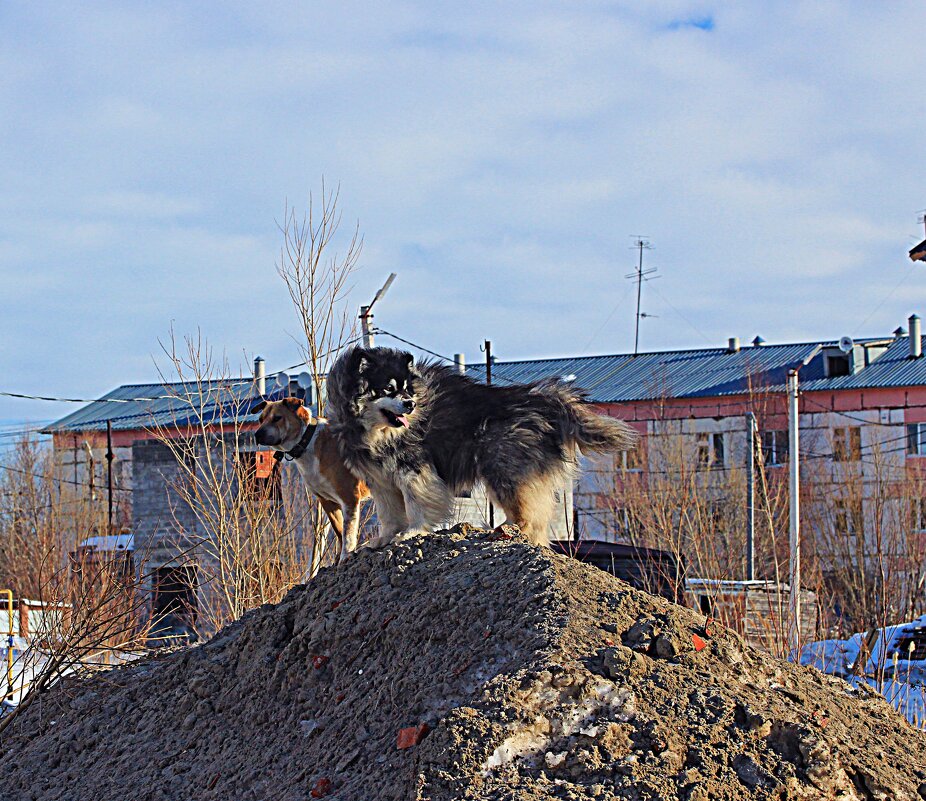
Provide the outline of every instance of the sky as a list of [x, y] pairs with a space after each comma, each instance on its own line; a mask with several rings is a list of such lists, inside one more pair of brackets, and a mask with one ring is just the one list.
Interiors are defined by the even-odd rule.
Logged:
[[[912, 312], [926, 313], [926, 267], [911, 264], [905, 253], [923, 237], [926, 102], [924, 98], [926, 3], [897, 1], [575, 2], [339, 2], [36, 3], [0, 5], [0, 391], [93, 398], [121, 384], [155, 381], [166, 336], [199, 332], [237, 367], [261, 354], [269, 372], [296, 362], [299, 323], [277, 272], [285, 208], [304, 210], [323, 185], [338, 187], [344, 234], [357, 225], [365, 240], [348, 304], [366, 303], [392, 271], [399, 276], [376, 310], [376, 325], [437, 352], [481, 360], [480, 343], [489, 338], [499, 359], [625, 352], [634, 348], [634, 236], [650, 241], [644, 264], [659, 276], [643, 286], [641, 350], [724, 346], [729, 336], [775, 342], [887, 335]], [[0, 397], [0, 418], [7, 426], [61, 417], [75, 406]]]

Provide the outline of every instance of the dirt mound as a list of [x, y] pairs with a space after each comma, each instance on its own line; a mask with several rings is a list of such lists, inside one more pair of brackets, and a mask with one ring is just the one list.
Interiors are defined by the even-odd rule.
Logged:
[[705, 631], [705, 618], [633, 589], [602, 572], [513, 538], [461, 529], [356, 554], [346, 566], [324, 570], [309, 586], [295, 588], [278, 606], [256, 609], [203, 645], [84, 681], [65, 683], [23, 715], [4, 744], [3, 799], [171, 799], [308, 799], [572, 799], [926, 799], [926, 740], [873, 693], [851, 691], [844, 682], [758, 654], [730, 631]]

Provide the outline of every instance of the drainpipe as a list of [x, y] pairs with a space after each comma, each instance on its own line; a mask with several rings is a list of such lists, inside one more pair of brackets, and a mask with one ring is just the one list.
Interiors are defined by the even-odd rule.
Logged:
[[13, 654], [14, 638], [13, 615], [13, 592], [9, 589], [0, 590], [0, 595], [5, 595], [7, 599], [8, 614], [7, 657], [7, 682], [8, 684], [6, 698], [11, 701], [13, 694], [13, 669], [14, 659]]

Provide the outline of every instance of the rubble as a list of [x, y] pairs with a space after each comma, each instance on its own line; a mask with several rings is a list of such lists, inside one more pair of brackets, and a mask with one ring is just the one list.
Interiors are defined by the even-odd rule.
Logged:
[[64, 681], [15, 721], [2, 744], [7, 769], [1, 797], [13, 801], [248, 799], [367, 801], [601, 799], [712, 801], [728, 799], [926, 799], [926, 736], [910, 727], [880, 696], [809, 668], [783, 663], [750, 648], [734, 632], [713, 629], [702, 616], [631, 588], [599, 570], [531, 545], [509, 530], [502, 535], [461, 528], [356, 554], [343, 566], [325, 569], [308, 585], [293, 589], [280, 604], [254, 610], [204, 644], [87, 679]]

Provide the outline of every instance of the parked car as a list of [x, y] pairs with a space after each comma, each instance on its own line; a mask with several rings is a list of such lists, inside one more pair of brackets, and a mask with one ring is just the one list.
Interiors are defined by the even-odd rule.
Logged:
[[665, 598], [677, 604], [684, 604], [685, 565], [683, 561], [667, 551], [624, 544], [619, 544], [590, 540], [555, 540], [550, 543], [554, 551], [593, 565], [625, 581], [633, 587]]

